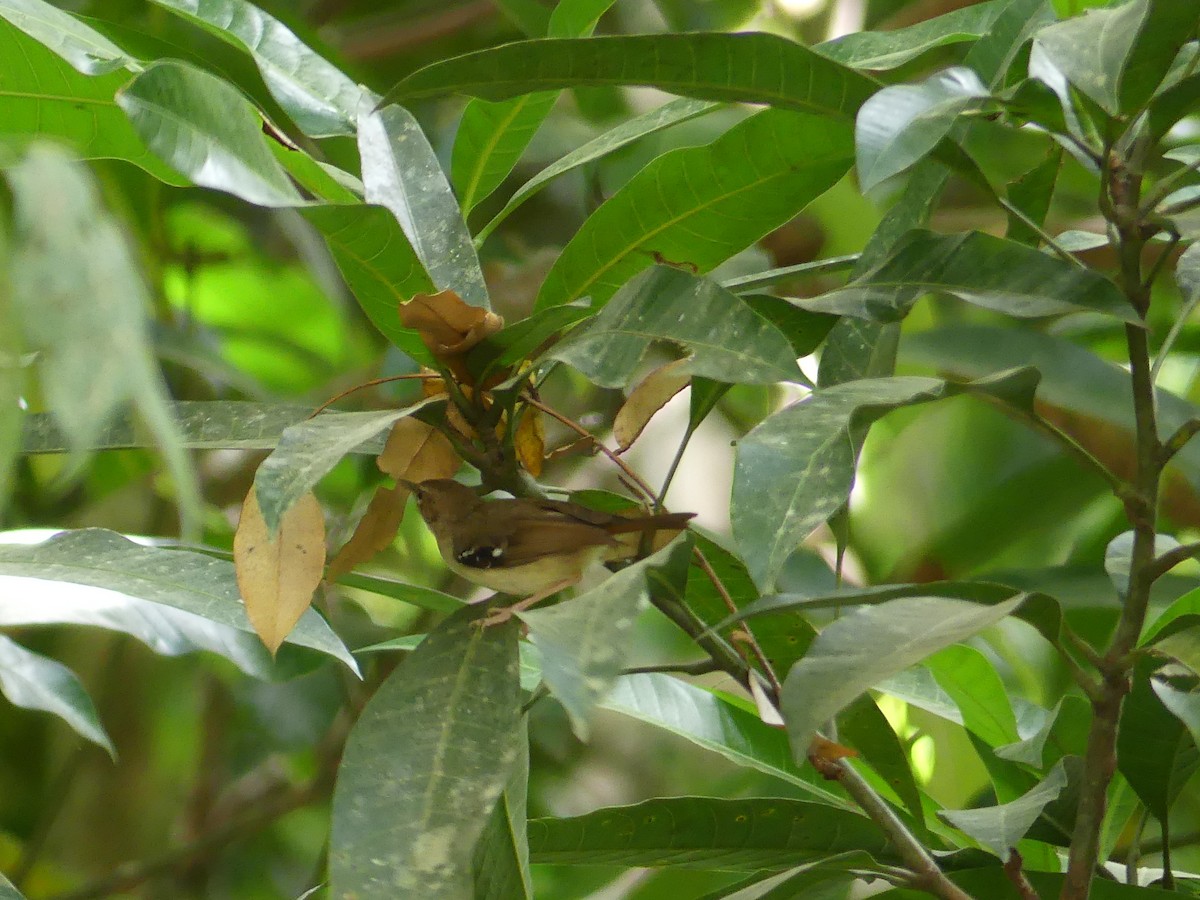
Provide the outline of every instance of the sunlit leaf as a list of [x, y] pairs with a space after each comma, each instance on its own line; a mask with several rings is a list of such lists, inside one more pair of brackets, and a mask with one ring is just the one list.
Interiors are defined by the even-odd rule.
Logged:
[[484, 829], [490, 812], [509, 779], [518, 748], [519, 696], [516, 622], [480, 629], [476, 623], [488, 610], [470, 605], [449, 618], [394, 670], [367, 702], [347, 741], [332, 802], [329, 872], [331, 894], [343, 896], [460, 898], [471, 895], [474, 844]]
[[68, 13], [42, 0], [0, 0], [0, 17], [55, 52], [80, 72], [87, 75], [102, 75], [123, 68], [138, 68], [137, 64], [132, 57], [102, 34]]
[[28, 650], [4, 636], [0, 636], [0, 689], [9, 702], [21, 708], [48, 712], [59, 717], [81, 736], [105, 749], [115, 758], [116, 752], [99, 719], [91, 699], [73, 672], [58, 662]]
[[[241, 602], [232, 563], [203, 554], [141, 546], [102, 528], [63, 533], [37, 545], [0, 544], [0, 577], [6, 586], [0, 606], [0, 626], [67, 624], [90, 625], [127, 633], [160, 654], [173, 656], [205, 649], [224, 656], [248, 674], [269, 678], [273, 670], [270, 657], [254, 633]], [[286, 644], [310, 648], [338, 659], [357, 673], [357, 666], [345, 647], [316, 613], [309, 610], [289, 636]]]
[[985, 846], [1002, 859], [1007, 859], [1047, 805], [1057, 798], [1067, 784], [1066, 773], [1060, 761], [1038, 785], [1017, 799], [1001, 805], [983, 808], [962, 810], [943, 810], [938, 814], [951, 824]]
[[584, 296], [603, 303], [635, 274], [657, 263], [677, 266], [693, 273], [705, 273], [788, 220], [835, 183], [850, 168], [852, 152], [849, 130], [839, 121], [775, 109], [763, 111], [738, 123], [709, 145], [677, 149], [657, 157], [595, 211], [566, 246], [542, 284], [536, 308], [546, 308]]
[[884, 31], [864, 31], [850, 34], [813, 46], [814, 51], [845, 65], [860, 69], [883, 70], [895, 68], [933, 49], [948, 45], [975, 41], [986, 34], [1003, 8], [1003, 2], [981, 2], [962, 9], [957, 9], [907, 27]]

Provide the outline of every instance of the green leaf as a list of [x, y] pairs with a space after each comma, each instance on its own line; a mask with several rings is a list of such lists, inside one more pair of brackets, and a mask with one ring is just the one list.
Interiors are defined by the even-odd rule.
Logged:
[[1153, 668], [1159, 664], [1151, 660], [1141, 660], [1135, 668], [1131, 689], [1122, 706], [1121, 723], [1117, 739], [1117, 757], [1119, 769], [1151, 814], [1161, 821], [1166, 821], [1170, 808], [1200, 764], [1200, 753], [1182, 721], [1165, 706], [1161, 693], [1153, 689]]
[[641, 138], [705, 114], [719, 108], [719, 104], [684, 98], [680, 98], [626, 121], [580, 146], [544, 169], [516, 190], [502, 209], [478, 233], [475, 243], [480, 244], [517, 208], [555, 178], [607, 155]]
[[836, 888], [845, 890], [859, 875], [869, 877], [875, 870], [869, 854], [849, 852], [791, 868], [776, 874], [759, 873], [735, 884], [704, 895], [697, 900], [780, 900], [805, 897], [821, 898], [841, 896], [822, 891], [814, 893], [811, 889], [823, 886], [834, 887], [830, 882], [837, 882]]
[[491, 99], [500, 99], [536, 91], [595, 85], [641, 85], [699, 99], [768, 104], [779, 107], [851, 116], [877, 86], [873, 80], [817, 54], [802, 45], [778, 36], [764, 33], [691, 33], [522, 41], [433, 63], [404, 78], [385, 96], [384, 103], [458, 93]]
[[58, 147], [35, 145], [8, 174], [13, 193], [14, 242], [11, 280], [15, 312], [23, 327], [25, 349], [38, 352], [38, 369], [45, 402], [68, 440], [76, 466], [83, 462], [94, 440], [119, 405], [131, 401], [164, 457], [176, 490], [183, 534], [198, 535], [202, 510], [198, 480], [172, 415], [169, 394], [154, 354], [149, 323], [151, 300], [122, 227], [104, 208], [89, 171]]
[[907, 753], [887, 719], [869, 694], [863, 694], [849, 704], [837, 717], [838, 741], [844, 743], [858, 751], [861, 757], [895, 793], [917, 822], [924, 823], [924, 811], [921, 801], [921, 794], [914, 778]]
[[95, 707], [83, 686], [72, 671], [58, 662], [28, 650], [4, 636], [0, 636], [0, 690], [11, 703], [22, 708], [48, 712], [59, 717], [81, 736], [103, 748], [115, 759], [116, 752], [98, 717]]
[[389, 676], [366, 704], [347, 741], [333, 796], [329, 859], [330, 894], [334, 896], [459, 898], [472, 896], [473, 852], [494, 804], [503, 792], [516, 759], [520, 696], [516, 622], [480, 629], [476, 623], [488, 610], [476, 605], [465, 607], [442, 623]]
[[918, 84], [889, 86], [878, 92], [863, 104], [856, 119], [855, 139], [858, 171], [862, 189], [866, 191], [906, 169], [930, 153], [946, 135], [964, 112], [978, 108], [990, 92], [973, 71], [964, 67], [955, 67], [941, 72]]
[[393, 344], [418, 361], [429, 362], [431, 355], [415, 331], [401, 327], [398, 312], [399, 306], [419, 293], [434, 293], [436, 288], [394, 215], [382, 206], [364, 205], [306, 206], [300, 213], [321, 232], [349, 288], [372, 323]]
[[550, 608], [520, 613], [540, 654], [543, 679], [552, 694], [567, 711], [574, 732], [583, 740], [587, 740], [591, 710], [610, 690], [615, 680], [627, 663], [634, 621], [648, 597], [647, 574], [651, 570], [682, 563], [686, 567], [691, 548], [690, 540], [675, 539], [669, 546], [605, 579], [596, 587], [571, 600]]
[[847, 66], [871, 70], [893, 69], [939, 47], [955, 44], [973, 42], [986, 35], [1003, 8], [1004, 3], [993, 0], [958, 9], [907, 27], [886, 31], [866, 31], [849, 34], [814, 46], [814, 51]]
[[953, 699], [962, 716], [964, 727], [980, 738], [991, 748], [1017, 742], [1020, 738], [1015, 717], [1001, 678], [994, 667], [981, 652], [972, 647], [956, 645], [947, 647], [925, 660], [924, 665], [931, 672], [941, 688]]
[[740, 766], [753, 769], [796, 786], [823, 803], [849, 809], [849, 805], [811, 766], [795, 764], [785, 735], [780, 729], [765, 724], [752, 709], [739, 706], [731, 699], [664, 674], [647, 673], [628, 675], [617, 679], [612, 690], [599, 706], [673, 733]]
[[[1128, 592], [1128, 585], [1131, 566], [1134, 540], [1134, 531], [1127, 531], [1112, 539], [1105, 550], [1104, 566], [1119, 596], [1124, 598]], [[1158, 534], [1155, 538], [1155, 556], [1160, 555], [1180, 546], [1179, 541], [1170, 535]]]
[[574, 818], [537, 818], [528, 822], [532, 862], [562, 864], [618, 864], [626, 866], [683, 866], [732, 870], [758, 869], [794, 865], [802, 860], [841, 852], [862, 851], [881, 861], [894, 860], [894, 851], [874, 824], [860, 814], [810, 802], [777, 798], [723, 799], [704, 797], [655, 798], [632, 806], [603, 808]]
[[1151, 679], [1151, 687], [1165, 708], [1186, 727], [1194, 746], [1200, 747], [1200, 695], [1190, 692], [1177, 689], [1167, 682], [1159, 679]]
[[9, 135], [29, 137], [43, 136], [63, 140], [82, 157], [87, 159], [110, 158], [126, 160], [169, 183], [178, 185], [186, 182], [160, 162], [146, 147], [114, 100], [114, 95], [128, 80], [128, 73], [118, 71], [92, 77], [77, 72], [60, 57], [0, 17], [0, 59], [4, 60], [3, 78], [0, 82], [0, 99], [4, 104], [5, 115], [4, 132]]
[[1089, 10], [1082, 15], [1044, 28], [1037, 33], [1036, 40], [1042, 51], [1073, 85], [1112, 116], [1137, 111], [1148, 101], [1168, 71], [1179, 49], [1194, 36], [1200, 19], [1200, 11], [1193, 4], [1179, 3], [1174, 0], [1129, 0], [1109, 8]]
[[943, 292], [969, 303], [1019, 317], [1039, 317], [1087, 310], [1111, 315], [1125, 322], [1137, 323], [1141, 320], [1113, 283], [1100, 274], [1016, 242], [978, 232], [942, 235], [918, 229], [909, 233], [879, 265], [853, 278], [847, 285], [814, 298], [794, 299], [797, 306], [814, 311], [893, 321], [905, 316], [919, 293]]
[[397, 410], [337, 413], [330, 413], [298, 423], [284, 430], [275, 449], [260, 465], [254, 483], [263, 517], [272, 535], [284, 514], [298, 499], [312, 488], [345, 455], [382, 432], [402, 417], [409, 415], [430, 402], [424, 400], [410, 406]]
[[[63, 532], [38, 545], [0, 544], [0, 577], [6, 579], [8, 601], [0, 611], [0, 624], [6, 627], [71, 623], [101, 627], [130, 634], [158, 654], [171, 656], [205, 650], [224, 656], [249, 675], [269, 677], [274, 669], [270, 657], [249, 623], [240, 600], [232, 563], [199, 553], [144, 547], [103, 528]], [[341, 661], [357, 674], [358, 668], [349, 652], [315, 611], [307, 610], [285, 644], [311, 648]]]
[[465, 109], [456, 134], [451, 162], [451, 180], [457, 186], [464, 214], [468, 213], [480, 202], [496, 190], [512, 170], [559, 97], [557, 90], [527, 94], [513, 99], [494, 102], [476, 99], [471, 100]]
[[[1009, 184], [1007, 190], [1007, 198], [1010, 204], [1040, 229], [1044, 226], [1058, 181], [1063, 155], [1061, 147], [1053, 147], [1043, 161]], [[1026, 221], [1009, 210], [1005, 238], [1036, 247], [1041, 246], [1042, 235]]]
[[138, 68], [137, 62], [122, 49], [102, 34], [68, 13], [42, 0], [0, 0], [0, 18], [4, 19], [60, 56], [78, 71], [86, 75], [102, 75], [124, 68]]
[[787, 339], [770, 322], [754, 313], [744, 301], [710, 281], [669, 267], [656, 267], [627, 283], [602, 311], [550, 349], [543, 357], [567, 363], [604, 387], [623, 387], [637, 374], [639, 362], [653, 343], [660, 340], [680, 346], [691, 353], [688, 368], [690, 372], [723, 381], [737, 380], [743, 383], [769, 383], [804, 380]]
[[854, 477], [856, 450], [871, 423], [896, 408], [945, 398], [966, 391], [999, 397], [1022, 408], [1030, 407], [1037, 373], [1019, 369], [999, 374], [992, 380], [961, 384], [916, 377], [877, 378], [854, 381], [821, 390], [766, 419], [737, 444], [731, 513], [734, 538], [752, 576], [762, 590], [770, 590], [782, 566], [804, 537], [846, 502]]
[[0, 875], [0, 900], [26, 900], [23, 894], [19, 891], [2, 875]]
[[307, 46], [288, 28], [272, 16], [244, 0], [153, 0], [158, 4], [200, 25], [208, 32], [250, 53], [272, 95], [304, 133], [312, 137], [355, 134], [358, 107], [366, 92], [351, 79]]
[[[219, 401], [180, 401], [172, 405], [173, 415], [182, 434], [183, 446], [196, 449], [272, 449], [277, 445], [284, 430], [309, 419], [312, 413], [311, 407], [296, 405], [223, 400]], [[60, 453], [69, 449], [69, 443], [49, 414], [40, 413], [27, 416], [22, 453]], [[122, 449], [150, 446], [150, 438], [141, 431], [130, 412], [122, 410], [97, 434], [91, 446], [96, 449]], [[383, 450], [384, 439], [380, 437], [365, 442], [349, 452], [377, 455]]]
[[529, 767], [528, 718], [519, 725], [520, 738], [512, 773], [493, 810], [483, 834], [475, 847], [474, 866], [474, 900], [532, 900], [533, 892], [529, 868], [529, 852], [526, 832]]
[[497, 369], [512, 366], [528, 358], [553, 336], [592, 313], [591, 304], [585, 299], [534, 313], [519, 320], [488, 337], [470, 351], [467, 358], [468, 368], [481, 377]]
[[1016, 800], [993, 807], [963, 810], [942, 810], [938, 814], [949, 823], [988, 848], [999, 857], [1006, 860], [1049, 803], [1055, 800], [1067, 785], [1067, 776], [1061, 760], [1039, 784]]
[[0, 221], [0, 521], [4, 521], [4, 516], [14, 482], [15, 463], [22, 446], [22, 428], [25, 412], [21, 403], [25, 380], [24, 373], [25, 363], [17, 314], [9, 283], [9, 263], [4, 223]]
[[819, 634], [805, 656], [792, 668], [784, 682], [781, 707], [796, 760], [803, 759], [816, 731], [860, 694], [882, 680], [917, 663], [941, 649], [965, 639], [1002, 620], [1016, 609], [1023, 598], [1019, 596], [991, 607], [937, 597], [911, 597], [859, 609], [834, 621]]
[[264, 138], [262, 116], [237, 89], [223, 79], [183, 63], [168, 61], [153, 63], [117, 95], [117, 101], [148, 146], [167, 163], [199, 185], [227, 192], [249, 202], [266, 206], [300, 206], [304, 202], [281, 166], [277, 163]]
[[388, 208], [396, 218], [437, 290], [452, 289], [468, 304], [488, 308], [488, 297], [477, 255], [459, 207], [432, 148], [413, 115], [401, 107], [391, 106], [372, 112], [364, 102], [359, 119], [358, 142], [367, 201]]
[[705, 273], [791, 218], [845, 174], [851, 163], [850, 131], [839, 121], [780, 110], [765, 110], [738, 123], [709, 145], [677, 149], [657, 157], [592, 214], [564, 249], [544, 281], [537, 300], [537, 308], [551, 307], [585, 295], [601, 304], [634, 275], [656, 262], [680, 266], [696, 273]]

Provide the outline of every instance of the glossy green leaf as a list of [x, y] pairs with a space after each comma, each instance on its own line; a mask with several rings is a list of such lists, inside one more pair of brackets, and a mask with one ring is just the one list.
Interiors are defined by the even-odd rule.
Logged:
[[1185, 726], [1190, 735], [1194, 746], [1200, 747], [1200, 695], [1177, 689], [1167, 682], [1159, 679], [1151, 679], [1151, 686], [1162, 705]]
[[117, 101], [147, 145], [167, 163], [199, 185], [224, 191], [252, 203], [268, 206], [300, 205], [304, 202], [266, 144], [261, 116], [239, 91], [223, 79], [183, 63], [169, 61], [152, 64], [118, 94]]
[[1122, 706], [1121, 723], [1117, 739], [1117, 759], [1119, 769], [1151, 814], [1161, 821], [1166, 819], [1172, 805], [1200, 764], [1200, 753], [1182, 721], [1165, 706], [1160, 693], [1153, 688], [1153, 670], [1156, 663], [1144, 659], [1136, 667], [1132, 680], [1132, 687]]
[[778, 728], [765, 724], [753, 710], [737, 705], [731, 700], [697, 686], [663, 674], [652, 673], [628, 675], [617, 679], [610, 694], [600, 703], [601, 707], [669, 731], [740, 766], [747, 767], [793, 784], [821, 802], [848, 809], [849, 805], [811, 766], [794, 762], [785, 734]]
[[4, 19], [60, 56], [80, 72], [87, 75], [102, 75], [124, 68], [138, 68], [137, 62], [121, 48], [102, 34], [68, 13], [42, 0], [0, 0], [0, 18]]
[[491, 335], [470, 351], [467, 358], [468, 368], [478, 374], [485, 374], [501, 368], [512, 366], [529, 358], [552, 337], [592, 313], [590, 302], [585, 299], [534, 313], [519, 320]]
[[385, 97], [385, 102], [408, 101], [457, 92], [492, 100], [543, 90], [596, 85], [642, 85], [698, 99], [769, 104], [779, 107], [851, 116], [876, 87], [874, 80], [819, 55], [800, 44], [775, 35], [760, 33], [692, 33], [521, 41], [431, 64], [401, 80]]
[[[1047, 155], [1044, 160], [1007, 186], [1007, 198], [1009, 203], [1040, 228], [1044, 225], [1060, 173], [1063, 155], [1061, 147], [1055, 147]], [[1010, 210], [1005, 238], [1036, 247], [1041, 246], [1042, 236], [1028, 223]]]
[[[62, 533], [40, 544], [0, 544], [0, 578], [4, 579], [6, 600], [0, 610], [0, 626], [67, 624], [90, 625], [127, 633], [160, 654], [171, 656], [205, 650], [224, 656], [248, 674], [269, 678], [273, 669], [270, 657], [250, 625], [240, 600], [232, 563], [203, 554], [142, 546], [101, 528]], [[310, 648], [339, 660], [357, 673], [353, 658], [319, 615], [309, 609], [284, 644]]]
[[1152, 95], [1169, 69], [1176, 54], [1186, 41], [1193, 37], [1200, 22], [1200, 9], [1191, 4], [1179, 3], [1174, 0], [1128, 0], [1105, 9], [1096, 9], [1039, 30], [1036, 40], [1041, 49], [1072, 84], [1110, 114], [1115, 115], [1140, 109]]
[[15, 888], [7, 878], [0, 874], [0, 900], [26, 900], [23, 894]]
[[753, 578], [764, 592], [771, 589], [783, 564], [804, 537], [846, 502], [854, 477], [856, 450], [871, 423], [896, 408], [940, 399], [966, 391], [986, 394], [1027, 409], [1037, 382], [1036, 374], [1027, 369], [1007, 371], [992, 380], [963, 384], [913, 377], [863, 379], [824, 389], [766, 419], [739, 442], [735, 466], [731, 514], [734, 538]]
[[479, 232], [476, 239], [477, 244], [481, 243], [517, 208], [555, 178], [614, 152], [641, 138], [705, 114], [718, 108], [719, 104], [704, 101], [681, 98], [669, 102], [655, 109], [626, 121], [580, 146], [544, 169], [516, 190], [502, 209]]
[[1023, 598], [1017, 597], [990, 607], [937, 597], [910, 597], [858, 609], [834, 621], [819, 634], [805, 656], [790, 670], [784, 684], [781, 706], [794, 754], [802, 760], [815, 733], [823, 724], [863, 692], [889, 676], [908, 668], [943, 648], [965, 639], [1000, 621], [1015, 610]]
[[860, 874], [869, 876], [874, 870], [869, 855], [851, 852], [794, 867], [776, 874], [759, 873], [735, 884], [704, 895], [697, 900], [782, 900], [786, 898], [811, 897], [824, 899], [827, 895], [822, 892], [814, 893], [812, 889], [824, 886], [845, 890]]
[[371, 112], [364, 103], [359, 119], [358, 142], [367, 201], [388, 208], [396, 218], [436, 288], [440, 290], [452, 289], [468, 304], [487, 308], [489, 301], [478, 259], [461, 211], [431, 146], [413, 115], [398, 105]]
[[1014, 714], [1002, 681], [993, 664], [979, 651], [972, 647], [955, 645], [947, 647], [925, 660], [924, 665], [931, 672], [941, 688], [953, 699], [962, 716], [964, 726], [991, 747], [1014, 743], [1020, 739]]
[[474, 900], [532, 900], [533, 892], [529, 867], [527, 831], [527, 802], [529, 773], [528, 718], [518, 726], [520, 736], [512, 773], [490, 816], [484, 832], [475, 847], [474, 866]]
[[632, 806], [603, 808], [575, 818], [540, 818], [529, 821], [530, 858], [536, 863], [577, 864], [618, 864], [628, 866], [687, 866], [745, 870], [793, 865], [805, 859], [846, 851], [865, 851], [881, 862], [894, 859], [894, 852], [877, 827], [862, 815], [812, 802], [771, 798], [756, 798], [733, 800], [704, 797], [655, 798]]
[[114, 95], [129, 79], [128, 73], [118, 71], [92, 77], [79, 73], [60, 57], [4, 19], [0, 17], [0, 58], [5, 61], [0, 74], [0, 98], [5, 110], [4, 133], [29, 139], [38, 136], [61, 139], [85, 159], [109, 158], [125, 160], [172, 184], [187, 183], [156, 158], [146, 147], [114, 100]]
[[1136, 313], [1110, 280], [1087, 268], [1076, 266], [1016, 242], [974, 231], [948, 236], [916, 229], [897, 244], [891, 254], [876, 267], [853, 278], [847, 285], [819, 296], [794, 301], [808, 310], [892, 321], [904, 317], [919, 293], [942, 292], [972, 304], [1019, 317], [1041, 317], [1085, 310], [1107, 314], [1127, 322], [1140, 322]]
[[508, 783], [518, 750], [520, 691], [518, 677], [517, 622], [481, 629], [475, 624], [488, 610], [477, 605], [465, 607], [442, 623], [391, 673], [366, 704], [347, 740], [333, 796], [329, 859], [330, 892], [332, 896], [461, 898], [472, 896], [473, 851], [493, 807]]
[[115, 759], [116, 752], [100, 721], [93, 703], [83, 686], [71, 670], [56, 661], [28, 650], [4, 636], [0, 636], [0, 690], [11, 703], [21, 708], [43, 711], [58, 716], [82, 737], [102, 747]]
[[886, 31], [865, 31], [849, 34], [814, 46], [813, 50], [844, 65], [859, 69], [878, 70], [893, 69], [934, 49], [953, 44], [973, 42], [986, 34], [1003, 8], [1004, 3], [993, 0], [957, 9], [907, 27]]
[[13, 194], [13, 245], [11, 283], [14, 308], [23, 326], [25, 350], [38, 352], [38, 371], [45, 402], [68, 441], [76, 465], [84, 460], [96, 437], [119, 406], [130, 401], [164, 457], [174, 482], [183, 533], [191, 538], [198, 534], [202, 508], [198, 479], [172, 415], [169, 393], [154, 355], [150, 327], [151, 299], [123, 228], [102, 206], [98, 189], [87, 169], [56, 147], [35, 145], [8, 175]]
[[839, 121], [780, 110], [765, 110], [738, 123], [709, 145], [678, 149], [659, 156], [638, 173], [587, 219], [548, 272], [538, 297], [537, 308], [544, 308], [589, 295], [596, 304], [605, 301], [634, 275], [657, 262], [678, 266], [694, 273], [705, 273], [792, 217], [844, 175], [851, 163], [850, 131]]
[[955, 67], [937, 74], [918, 84], [888, 86], [874, 95], [863, 104], [856, 119], [855, 141], [858, 173], [863, 190], [869, 190], [883, 181], [903, 171], [930, 153], [946, 135], [964, 112], [978, 108], [989, 92], [977, 74], [965, 67]]
[[647, 573], [651, 570], [682, 563], [685, 568], [691, 547], [691, 541], [676, 539], [669, 546], [605, 579], [597, 586], [576, 598], [546, 609], [534, 609], [519, 614], [539, 651], [544, 683], [567, 712], [573, 729], [582, 740], [587, 740], [591, 710], [609, 692], [615, 679], [626, 666], [632, 646], [632, 628], [637, 615], [648, 598]]
[[985, 846], [1002, 859], [1007, 859], [1048, 804], [1055, 800], [1067, 785], [1067, 777], [1061, 761], [1033, 788], [1016, 800], [993, 807], [962, 810], [942, 810], [939, 814], [942, 818]]
[[656, 267], [628, 282], [602, 311], [550, 349], [543, 358], [563, 361], [604, 387], [622, 387], [637, 375], [639, 362], [654, 342], [667, 342], [690, 351], [688, 370], [693, 373], [724, 381], [735, 378], [742, 383], [768, 383], [803, 380], [788, 340], [768, 321], [754, 313], [744, 301], [709, 280], [667, 267]]
[[260, 465], [254, 483], [264, 520], [273, 534], [284, 514], [298, 499], [312, 488], [344, 456], [381, 433], [402, 417], [409, 415], [430, 401], [426, 400], [398, 410], [337, 413], [330, 413], [298, 423], [284, 430], [275, 449]]
[[266, 12], [244, 0], [153, 0], [158, 4], [177, 13], [226, 41], [249, 51], [272, 95], [305, 134], [314, 137], [355, 134], [357, 111], [365, 92], [354, 81], [307, 46], [288, 28]]
[[415, 331], [401, 328], [398, 307], [419, 293], [433, 293], [435, 287], [393, 214], [383, 206], [363, 205], [308, 206], [301, 209], [301, 214], [321, 232], [349, 288], [372, 323], [391, 343], [419, 361], [429, 361], [430, 355]]

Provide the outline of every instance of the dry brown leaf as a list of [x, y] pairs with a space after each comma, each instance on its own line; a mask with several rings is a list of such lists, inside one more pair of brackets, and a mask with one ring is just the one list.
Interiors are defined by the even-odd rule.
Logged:
[[368, 561], [391, 544], [397, 534], [404, 515], [409, 491], [402, 483], [392, 487], [382, 486], [377, 489], [369, 505], [350, 538], [340, 549], [328, 567], [327, 580], [332, 581], [351, 571], [357, 566]]
[[690, 382], [690, 374], [687, 367], [689, 360], [683, 359], [674, 361], [656, 369], [646, 376], [633, 390], [615, 417], [613, 429], [619, 448], [618, 452], [624, 452], [635, 442], [652, 417]]
[[535, 478], [541, 475], [545, 457], [545, 437], [544, 422], [541, 410], [530, 406], [523, 411], [514, 438], [514, 448], [520, 464]]
[[305, 494], [283, 515], [275, 539], [271, 540], [252, 485], [246, 497], [234, 542], [234, 560], [237, 581], [251, 625], [273, 656], [311, 602], [313, 594], [321, 580], [326, 556], [324, 519], [321, 507], [311, 492]]
[[453, 290], [444, 290], [435, 294], [418, 294], [409, 302], [400, 306], [399, 315], [404, 326], [418, 331], [423, 342], [434, 355], [443, 360], [464, 354], [481, 341], [503, 327], [503, 319], [491, 311], [466, 304]]

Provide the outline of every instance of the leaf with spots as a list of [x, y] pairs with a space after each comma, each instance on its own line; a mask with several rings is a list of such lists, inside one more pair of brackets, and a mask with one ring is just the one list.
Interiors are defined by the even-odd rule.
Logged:
[[329, 860], [330, 897], [416, 897], [451, 900], [472, 896], [473, 852], [495, 804], [509, 780], [518, 750], [520, 694], [516, 621], [481, 629], [477, 621], [489, 611], [483, 605], [466, 606], [441, 623], [387, 678], [365, 706], [347, 741], [333, 797]]
[[254, 488], [247, 492], [234, 542], [234, 558], [238, 584], [251, 623], [266, 647], [274, 654], [311, 603], [312, 596], [322, 578], [325, 560], [325, 532], [323, 512], [313, 493], [307, 492], [282, 516], [276, 533], [271, 536], [258, 504]]
[[649, 570], [668, 568], [679, 563], [679, 554], [690, 554], [690, 540], [677, 540], [655, 554], [627, 567], [580, 596], [550, 608], [520, 613], [541, 656], [542, 674], [545, 684], [567, 711], [574, 731], [582, 740], [587, 738], [589, 717], [593, 707], [602, 700], [625, 665], [631, 648], [633, 622], [648, 595], [646, 579]]

